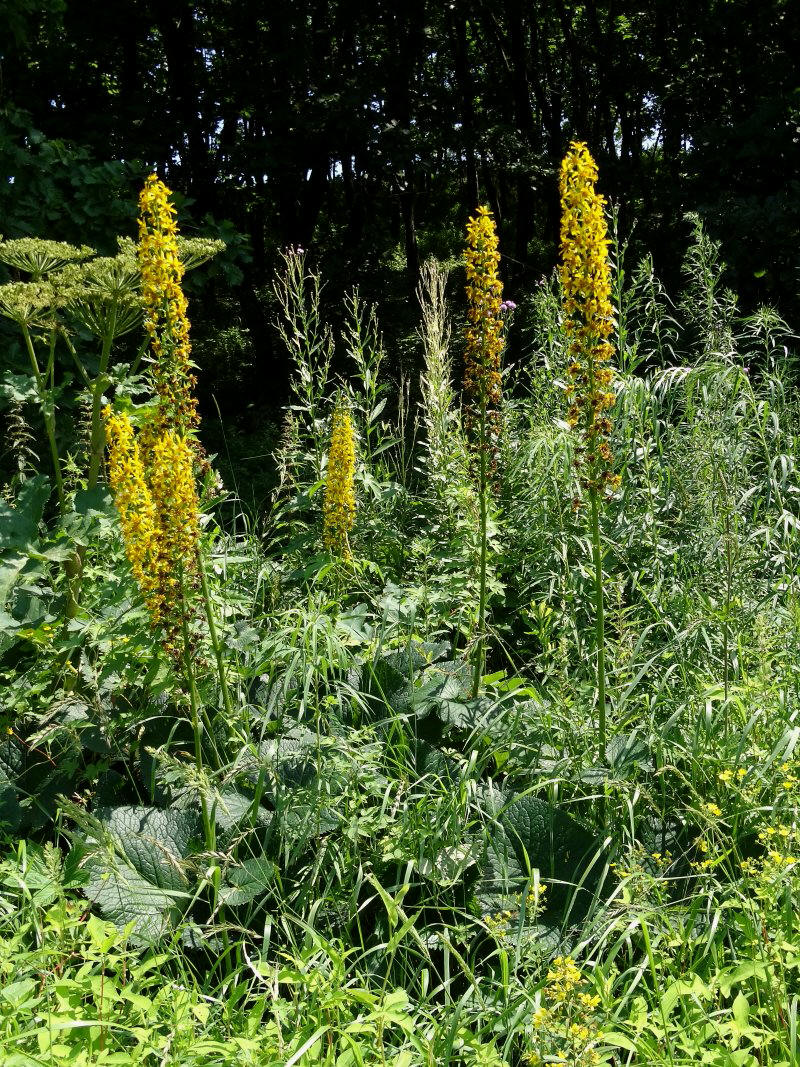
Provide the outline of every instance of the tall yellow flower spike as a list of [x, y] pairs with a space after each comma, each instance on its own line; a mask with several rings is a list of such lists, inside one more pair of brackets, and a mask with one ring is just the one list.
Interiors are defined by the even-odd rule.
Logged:
[[323, 511], [324, 525], [324, 544], [331, 552], [347, 560], [352, 558], [349, 540], [349, 533], [355, 522], [355, 493], [354, 486], [355, 464], [355, 448], [354, 433], [349, 412], [338, 408], [334, 413], [325, 487]]
[[467, 247], [465, 253], [468, 307], [468, 326], [466, 338], [464, 389], [468, 403], [465, 420], [468, 434], [472, 437], [478, 412], [483, 411], [486, 417], [485, 431], [494, 446], [499, 430], [499, 409], [501, 397], [500, 355], [503, 347], [502, 286], [498, 273], [500, 258], [495, 224], [489, 207], [479, 206], [475, 217], [470, 217], [467, 227]]
[[561, 217], [561, 262], [559, 273], [564, 296], [564, 328], [570, 339], [569, 384], [566, 391], [569, 402], [568, 423], [582, 433], [578, 458], [583, 489], [604, 495], [618, 488], [620, 480], [611, 470], [613, 458], [608, 441], [612, 424], [606, 412], [615, 402], [615, 394], [610, 388], [615, 374], [609, 363], [614, 349], [607, 339], [613, 330], [613, 318], [607, 228], [604, 213], [605, 199], [594, 190], [599, 171], [585, 143], [573, 142], [561, 165], [560, 175]]
[[138, 256], [145, 310], [145, 329], [149, 335], [153, 359], [152, 372], [154, 389], [161, 402], [156, 432], [168, 427], [184, 436], [192, 433], [198, 425], [197, 407], [193, 392], [196, 381], [190, 360], [191, 348], [189, 337], [188, 303], [182, 289], [184, 267], [178, 254], [176, 212], [171, 202], [171, 190], [152, 173], [146, 180], [139, 198], [140, 215]]
[[129, 418], [124, 414], [114, 414], [108, 406], [103, 412], [109, 449], [109, 480], [118, 513], [127, 556], [154, 625], [161, 623], [163, 611], [161, 540], [156, 508], [148, 485], [139, 447]]
[[193, 615], [189, 601], [198, 581], [199, 507], [193, 469], [193, 452], [187, 439], [167, 429], [149, 442], [147, 466], [127, 414], [115, 414], [107, 407], [104, 412], [109, 449], [109, 479], [119, 516], [128, 559], [146, 604], [153, 625], [161, 628], [165, 646], [171, 653], [177, 653], [184, 621], [190, 621]]

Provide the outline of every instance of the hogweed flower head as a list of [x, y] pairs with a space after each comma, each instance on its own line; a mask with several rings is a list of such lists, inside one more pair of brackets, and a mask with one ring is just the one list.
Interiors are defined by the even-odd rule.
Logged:
[[195, 482], [193, 450], [186, 438], [169, 429], [149, 438], [146, 449], [140, 447], [128, 415], [114, 413], [107, 407], [104, 412], [109, 449], [109, 479], [119, 516], [127, 556], [147, 607], [153, 626], [161, 629], [165, 646], [169, 652], [177, 655], [184, 622], [192, 619], [194, 613], [189, 600], [197, 585], [199, 538], [199, 506]]
[[332, 431], [325, 486], [323, 511], [324, 525], [324, 542], [327, 549], [344, 559], [352, 558], [349, 542], [349, 533], [355, 522], [355, 492], [354, 487], [355, 465], [355, 443], [353, 427], [349, 412], [338, 407], [333, 416]]
[[580, 431], [581, 443], [578, 459], [582, 488], [603, 496], [619, 487], [620, 478], [612, 473], [613, 458], [609, 444], [611, 422], [607, 413], [616, 401], [612, 386], [614, 371], [609, 362], [613, 354], [613, 347], [608, 339], [614, 328], [611, 301], [611, 274], [608, 253], [609, 242], [604, 211], [605, 199], [594, 190], [599, 171], [585, 143], [573, 142], [561, 165], [560, 177], [561, 217], [561, 262], [559, 274], [564, 296], [564, 328], [570, 339], [567, 395], [569, 402], [568, 423]]
[[0, 261], [15, 269], [31, 275], [33, 280], [39, 280], [43, 275], [60, 270], [67, 265], [84, 261], [96, 255], [96, 251], [88, 246], [74, 246], [66, 243], [38, 238], [26, 237], [14, 240], [0, 241]]
[[197, 380], [192, 371], [187, 302], [181, 286], [185, 268], [180, 258], [175, 209], [170, 200], [171, 190], [153, 174], [147, 178], [139, 199], [140, 212], [138, 258], [142, 281], [142, 295], [145, 312], [145, 328], [150, 337], [154, 389], [160, 400], [159, 429], [169, 427], [183, 436], [193, 433], [198, 424], [197, 406], [192, 392]]
[[[467, 244], [465, 255], [468, 307], [468, 325], [466, 337], [464, 390], [467, 401], [466, 424], [468, 433], [474, 433], [477, 413], [482, 413], [485, 419], [484, 431], [491, 440], [493, 451], [499, 431], [501, 391], [500, 357], [503, 346], [503, 318], [502, 285], [498, 275], [500, 259], [495, 223], [489, 208], [481, 205], [467, 223]], [[485, 441], [479, 443], [478, 448], [487, 446]]]

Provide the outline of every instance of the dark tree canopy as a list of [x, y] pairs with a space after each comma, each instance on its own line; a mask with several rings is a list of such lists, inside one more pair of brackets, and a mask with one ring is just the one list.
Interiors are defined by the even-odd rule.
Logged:
[[100, 242], [131, 224], [135, 189], [146, 169], [155, 168], [185, 199], [186, 225], [230, 225], [246, 236], [252, 259], [236, 300], [256, 339], [268, 343], [254, 291], [265, 285], [280, 246], [308, 246], [329, 274], [383, 293], [387, 260], [404, 256], [403, 298], [410, 292], [421, 255], [457, 251], [467, 212], [486, 200], [498, 216], [507, 277], [520, 286], [553, 267], [558, 209], [555, 170], [571, 138], [584, 139], [599, 162], [603, 192], [619, 204], [624, 231], [636, 220], [634, 249], [653, 251], [657, 266], [669, 279], [679, 268], [688, 230], [683, 214], [697, 210], [722, 244], [731, 283], [748, 307], [767, 300], [789, 315], [797, 308], [797, 240], [800, 229], [800, 79], [797, 74], [800, 5], [789, 0], [664, 0], [569, 3], [564, 0], [453, 0], [449, 2], [365, 0], [130, 0], [100, 5], [92, 0], [6, 0], [0, 13], [0, 169], [14, 179], [0, 184], [0, 216], [7, 236], [33, 233]]

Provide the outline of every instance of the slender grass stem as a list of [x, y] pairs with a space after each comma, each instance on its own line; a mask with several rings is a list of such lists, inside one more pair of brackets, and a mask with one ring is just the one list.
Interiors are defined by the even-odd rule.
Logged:
[[593, 487], [590, 491], [590, 518], [592, 549], [594, 572], [595, 626], [597, 649], [597, 688], [598, 710], [598, 752], [600, 764], [604, 764], [606, 759], [607, 732], [606, 715], [606, 681], [604, 601], [602, 559], [599, 524], [599, 502], [597, 490]]
[[106, 378], [112, 343], [116, 327], [116, 305], [115, 305], [108, 330], [103, 338], [100, 356], [98, 373], [92, 385], [92, 399], [90, 441], [90, 460], [87, 482], [87, 486], [90, 490], [97, 484], [102, 460], [104, 439], [101, 416], [102, 398], [107, 379]]
[[198, 546], [198, 569], [200, 577], [205, 612], [208, 625], [210, 638], [214, 654], [222, 698], [229, 726], [233, 722], [234, 712], [229, 689], [223, 654], [216, 625], [202, 551]]
[[[188, 691], [190, 704], [191, 724], [193, 733], [195, 766], [200, 784], [201, 813], [206, 851], [212, 855], [216, 850], [216, 830], [213, 815], [209, 808], [203, 779], [205, 775], [202, 742], [203, 733], [207, 726], [204, 715], [201, 723], [200, 700], [191, 655], [191, 645], [187, 619], [187, 613], [185, 609], [181, 614], [182, 643], [181, 658]], [[220, 923], [224, 923], [224, 910], [220, 902], [221, 873], [216, 861], [212, 868], [210, 883], [212, 892], [211, 907], [212, 914], [218, 914]], [[223, 943], [225, 947], [223, 969], [224, 973], [228, 973], [230, 962], [230, 948], [227, 930], [223, 929]], [[186, 603], [183, 572], [180, 581], [182, 601]]]
[[668, 1023], [663, 1003], [663, 997], [659, 995], [659, 979], [648, 928], [644, 918], [640, 917], [639, 922], [643, 937], [649, 965], [654, 985], [654, 993], [658, 1000], [661, 1017], [663, 1032], [666, 1043], [667, 1052], [670, 1064], [674, 1066], [675, 1062], [673, 1052], [671, 1039], [669, 1034]]

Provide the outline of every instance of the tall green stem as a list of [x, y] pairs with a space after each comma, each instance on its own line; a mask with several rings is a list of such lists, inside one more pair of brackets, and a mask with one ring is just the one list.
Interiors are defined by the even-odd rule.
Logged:
[[[204, 773], [200, 703], [191, 657], [191, 642], [188, 628], [184, 579], [183, 573], [180, 575], [181, 593], [184, 609], [181, 614], [182, 644], [182, 662], [189, 693], [192, 729], [194, 737], [194, 749], [195, 763], [201, 790], [201, 809], [206, 851], [212, 855], [216, 849], [216, 830], [213, 813], [209, 811], [203, 779]], [[215, 861], [212, 870], [211, 881], [212, 897], [211, 904], [213, 913], [218, 913], [220, 922], [224, 924], [224, 909], [220, 902], [221, 871]], [[222, 937], [225, 950], [223, 957], [223, 969], [228, 973], [230, 962], [230, 948], [227, 929], [223, 927]], [[202, 555], [198, 552], [203, 590], [208, 609], [207, 588], [202, 563]], [[219, 648], [215, 631], [212, 640], [216, 653]], [[203, 715], [204, 725], [206, 720]], [[230, 705], [226, 702], [226, 708]]]
[[198, 547], [198, 566], [205, 609], [211, 643], [215, 658], [222, 697], [229, 725], [233, 722], [233, 709], [226, 674], [224, 660], [216, 626], [204, 562], [202, 550]]
[[107, 333], [103, 336], [98, 375], [94, 381], [92, 388], [91, 428], [90, 433], [90, 458], [87, 484], [87, 488], [92, 489], [97, 484], [102, 460], [104, 440], [101, 415], [103, 391], [107, 382], [107, 371], [113, 339], [116, 328], [116, 305], [115, 305]]
[[594, 566], [595, 626], [597, 649], [598, 732], [599, 762], [604, 765], [606, 758], [606, 683], [604, 606], [602, 560], [599, 524], [599, 502], [597, 490], [593, 487], [590, 492], [591, 515], [590, 519], [593, 562]]
[[36, 382], [39, 398], [42, 408], [44, 423], [52, 460], [60, 511], [63, 515], [65, 507], [65, 495], [58, 451], [55, 434], [54, 402], [52, 396], [48, 397], [47, 381], [39, 366], [29, 329], [25, 322], [20, 324]]
[[487, 451], [489, 446], [486, 430], [486, 399], [481, 402], [480, 413], [479, 442], [479, 532], [480, 540], [478, 637], [473, 672], [473, 696], [478, 697], [481, 679], [484, 672], [485, 656], [485, 628], [487, 585], [487, 535], [488, 513], [487, 488]]
[[[216, 846], [216, 837], [215, 830], [208, 807], [206, 792], [203, 781], [204, 775], [204, 765], [202, 749], [202, 739], [203, 729], [200, 718], [200, 703], [191, 656], [191, 642], [188, 628], [184, 579], [183, 572], [180, 576], [181, 597], [184, 608], [181, 612], [181, 624], [182, 636], [181, 661], [189, 695], [192, 730], [193, 734], [195, 763], [200, 789], [200, 796], [205, 845], [208, 852], [213, 852]], [[215, 898], [213, 907], [217, 907]]]
[[[107, 382], [107, 371], [116, 325], [116, 304], [108, 328], [102, 340], [98, 374], [92, 383], [84, 371], [83, 376], [89, 387], [92, 399], [90, 430], [90, 453], [87, 486], [90, 490], [94, 488], [98, 481], [102, 460], [104, 444], [104, 437], [101, 415], [103, 391]], [[66, 568], [69, 587], [65, 615], [67, 620], [75, 618], [78, 612], [86, 550], [84, 545], [79, 545], [73, 557], [67, 561]], [[67, 341], [69, 348], [78, 366], [84, 369], [73, 346]]]

